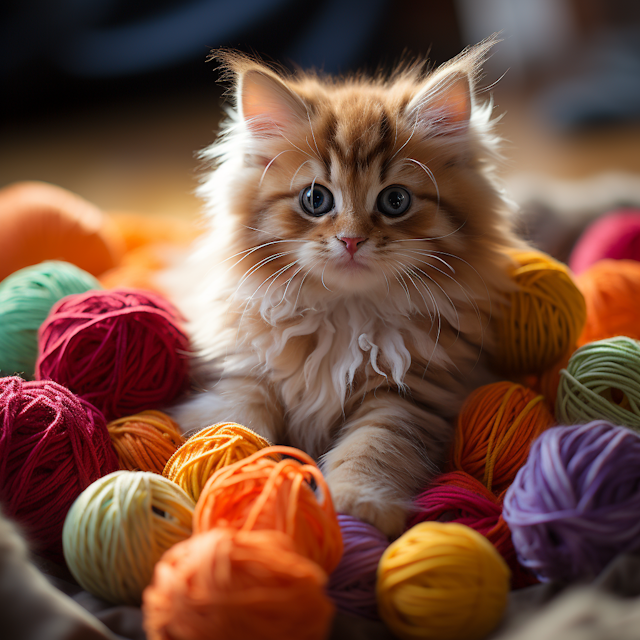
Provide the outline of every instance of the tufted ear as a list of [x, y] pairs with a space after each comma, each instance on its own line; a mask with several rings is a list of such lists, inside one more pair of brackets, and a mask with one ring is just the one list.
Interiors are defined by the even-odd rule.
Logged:
[[287, 87], [283, 82], [274, 75], [257, 68], [247, 70], [239, 76], [238, 85], [238, 105], [240, 113], [250, 132], [258, 137], [267, 137], [276, 136], [305, 120], [307, 116], [307, 110], [301, 98]]

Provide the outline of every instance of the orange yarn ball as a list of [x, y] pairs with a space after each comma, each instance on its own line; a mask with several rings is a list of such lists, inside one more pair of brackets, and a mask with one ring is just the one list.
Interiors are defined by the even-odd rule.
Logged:
[[531, 444], [539, 434], [554, 424], [554, 419], [546, 405], [543, 397], [520, 385], [505, 381], [486, 385], [475, 390], [464, 403], [457, 421], [452, 459], [452, 469], [466, 472], [480, 481], [495, 494], [501, 494], [513, 481], [516, 474], [527, 458]]
[[268, 441], [244, 426], [234, 423], [220, 423], [201, 430], [189, 438], [170, 458], [162, 472], [165, 477], [181, 486], [193, 499], [197, 501], [207, 481], [215, 472], [224, 467], [237, 462], [270, 445]]
[[529, 374], [542, 372], [557, 362], [577, 340], [586, 320], [586, 310], [584, 298], [575, 284], [567, 267], [544, 253], [533, 251], [513, 252], [512, 256], [516, 264], [511, 277], [519, 289], [510, 295], [508, 303], [499, 303], [494, 328], [499, 342], [494, 364], [501, 371], [514, 374]]
[[640, 262], [629, 260], [600, 260], [577, 277], [576, 281], [585, 298], [587, 311], [587, 319], [586, 324], [578, 340], [578, 347], [588, 343], [621, 335], [640, 340]]
[[179, 426], [167, 415], [159, 411], [147, 410], [132, 416], [124, 417], [110, 422], [107, 427], [120, 464], [120, 469], [147, 471], [161, 474], [168, 460], [184, 442]]
[[34, 181], [16, 183], [0, 189], [0, 280], [22, 268], [49, 260], [57, 260], [69, 262], [96, 276], [116, 265], [121, 248], [115, 238], [105, 232], [103, 214], [97, 207], [70, 191], [47, 183]]
[[[196, 533], [219, 527], [232, 527], [248, 531], [253, 530], [273, 529], [288, 534], [293, 540], [298, 553], [314, 561], [330, 574], [339, 562], [343, 549], [341, 531], [330, 494], [322, 473], [308, 455], [292, 447], [276, 446], [264, 449], [243, 460], [220, 470], [209, 479], [201, 495], [194, 513], [194, 529]], [[321, 495], [320, 501], [309, 483], [314, 483]], [[275, 459], [282, 454], [293, 457]]]
[[334, 609], [324, 592], [327, 576], [316, 564], [296, 553], [290, 538], [277, 531], [241, 531], [225, 529], [214, 529], [177, 544], [167, 551], [155, 567], [153, 580], [143, 593], [144, 627], [149, 640], [207, 640], [214, 637], [226, 640], [246, 640], [257, 638], [264, 640], [322, 640], [327, 637]]

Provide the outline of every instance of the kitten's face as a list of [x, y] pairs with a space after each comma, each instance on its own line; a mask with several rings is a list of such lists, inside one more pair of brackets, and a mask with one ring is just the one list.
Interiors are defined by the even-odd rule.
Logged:
[[456, 67], [421, 81], [412, 74], [399, 75], [394, 82], [355, 80], [339, 83], [325, 82], [313, 76], [284, 81], [270, 72], [245, 62], [249, 69], [240, 72], [239, 103], [245, 135], [242, 167], [234, 176], [234, 191], [239, 195], [231, 208], [245, 232], [240, 235], [239, 250], [264, 245], [241, 263], [239, 277], [254, 268], [261, 281], [269, 278], [277, 284], [293, 276], [304, 277], [307, 284], [338, 292], [355, 293], [403, 288], [412, 297], [429, 298], [432, 282], [450, 278], [458, 267], [456, 260], [474, 258], [480, 237], [497, 244], [499, 198], [482, 172], [476, 135], [471, 129], [473, 103], [469, 73]]

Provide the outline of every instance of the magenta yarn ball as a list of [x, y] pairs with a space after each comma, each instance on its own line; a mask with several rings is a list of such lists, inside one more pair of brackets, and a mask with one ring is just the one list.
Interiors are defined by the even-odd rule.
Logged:
[[36, 552], [59, 562], [63, 561], [61, 534], [65, 517], [76, 497], [94, 481], [119, 468], [118, 460], [111, 443], [104, 416], [96, 408], [54, 381], [37, 381], [27, 382], [17, 377], [0, 378], [0, 500], [5, 514], [18, 522]]
[[48, 379], [55, 380], [100, 409], [109, 420], [134, 414], [146, 409], [155, 409], [170, 403], [185, 389], [188, 382], [189, 339], [180, 325], [181, 319], [176, 309], [167, 301], [155, 293], [135, 290], [107, 290], [67, 296], [54, 306], [39, 332], [39, 354], [36, 366], [36, 380]]
[[625, 209], [608, 213], [595, 221], [585, 230], [577, 242], [570, 256], [569, 265], [574, 273], [578, 274], [584, 271], [597, 261], [605, 259], [627, 259], [640, 261], [640, 209]]

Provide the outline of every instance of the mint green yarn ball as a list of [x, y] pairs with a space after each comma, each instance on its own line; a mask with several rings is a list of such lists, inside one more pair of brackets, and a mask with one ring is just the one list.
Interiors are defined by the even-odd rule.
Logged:
[[0, 282], [0, 376], [19, 375], [26, 379], [33, 378], [38, 348], [38, 329], [45, 320], [54, 304], [65, 296], [103, 288], [95, 277], [72, 264], [60, 261], [47, 261], [17, 271]]
[[561, 370], [556, 405], [556, 418], [560, 424], [581, 424], [600, 419], [607, 420], [615, 424], [640, 430], [640, 341], [625, 337], [619, 336], [586, 344], [575, 352], [570, 359], [566, 369]]

